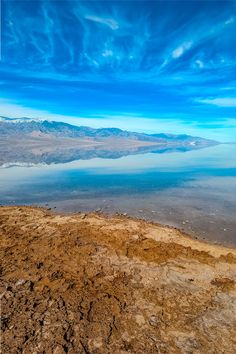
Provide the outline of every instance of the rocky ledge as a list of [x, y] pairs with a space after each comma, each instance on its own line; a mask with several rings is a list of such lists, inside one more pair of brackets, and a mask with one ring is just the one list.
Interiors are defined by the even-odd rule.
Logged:
[[69, 215], [54, 214], [44, 209], [28, 207], [0, 207], [1, 260], [2, 344], [2, 353], [51, 354], [76, 353], [236, 353], [236, 286], [236, 250], [200, 242], [191, 238], [175, 229], [123, 216], [108, 217], [97, 213]]

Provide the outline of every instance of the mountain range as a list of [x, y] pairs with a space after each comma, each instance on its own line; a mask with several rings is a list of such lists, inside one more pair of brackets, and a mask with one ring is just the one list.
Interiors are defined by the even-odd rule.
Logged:
[[194, 137], [184, 134], [179, 135], [159, 133], [160, 134], [149, 134], [126, 131], [116, 128], [102, 128], [96, 129], [85, 126], [75, 126], [67, 123], [43, 120], [38, 120], [27, 118], [12, 119], [7, 117], [0, 117], [0, 165], [17, 162], [24, 163], [57, 163], [66, 162], [79, 159], [84, 159], [96, 157], [113, 158], [117, 158], [125, 155], [149, 152], [161, 153], [175, 151], [185, 151], [202, 148], [217, 144], [216, 141], [206, 139], [198, 137]]

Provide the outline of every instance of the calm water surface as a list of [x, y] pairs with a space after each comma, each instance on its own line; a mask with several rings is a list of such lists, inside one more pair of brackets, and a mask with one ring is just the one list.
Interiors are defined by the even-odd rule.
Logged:
[[159, 154], [143, 154], [124, 157], [117, 159], [102, 159], [80, 160], [64, 164], [54, 163], [50, 165], [0, 167], [0, 203], [11, 205], [20, 204], [49, 205], [59, 211], [85, 211], [99, 209], [107, 213], [121, 212], [178, 227], [197, 237], [230, 245], [236, 245], [236, 145], [220, 145], [196, 151]]

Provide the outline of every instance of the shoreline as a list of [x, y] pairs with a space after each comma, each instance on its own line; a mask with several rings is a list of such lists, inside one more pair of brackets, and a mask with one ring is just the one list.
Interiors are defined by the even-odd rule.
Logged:
[[183, 236], [191, 240], [211, 246], [217, 246], [225, 248], [231, 250], [236, 250], [236, 244], [232, 244], [231, 242], [226, 242], [224, 243], [220, 241], [207, 238], [207, 235], [201, 236], [195, 231], [185, 231], [181, 226], [175, 225], [177, 223], [171, 222], [167, 223], [155, 220], [155, 218], [143, 215], [132, 215], [127, 212], [117, 211], [112, 209], [109, 211], [99, 208], [94, 210], [88, 209], [79, 209], [75, 211], [73, 209], [68, 211], [61, 209], [54, 205], [56, 203], [44, 203], [42, 204], [29, 204], [31, 205], [23, 204], [9, 204], [0, 204], [0, 208], [22, 208], [37, 209], [42, 210], [48, 213], [64, 216], [77, 216], [81, 214], [90, 215], [98, 215], [104, 218], [123, 218], [131, 220], [143, 222], [150, 225], [175, 230]]
[[[106, 217], [124, 216], [136, 220], [141, 220], [150, 223], [169, 228], [175, 229], [186, 235], [192, 239], [211, 245], [218, 245], [231, 249], [229, 248], [236, 249], [236, 241], [228, 240], [226, 235], [226, 240], [221, 240], [219, 237], [213, 238], [212, 234], [210, 238], [206, 232], [198, 232], [191, 227], [190, 228], [191, 222], [179, 222], [173, 217], [166, 217], [166, 220], [164, 222], [162, 216], [158, 216], [157, 213], [150, 210], [144, 210], [136, 212], [132, 212], [131, 209], [126, 211], [120, 210], [120, 208], [112, 207], [109, 211], [106, 207], [104, 208], [100, 207], [98, 202], [98, 208], [91, 209], [90, 207], [79, 207], [76, 211], [76, 207], [71, 203], [72, 207], [69, 211], [65, 211], [69, 204], [66, 203], [65, 206], [60, 208], [57, 203], [53, 202], [55, 203], [28, 205], [30, 207], [50, 208], [52, 212], [59, 214], [70, 215], [81, 213], [87, 213], [85, 214], [97, 213], [103, 215]], [[166, 210], [166, 214], [168, 215], [168, 210]], [[222, 236], [224, 233], [222, 230]], [[62, 203], [63, 206], [63, 200]]]
[[125, 219], [137, 222], [143, 222], [148, 225], [155, 227], [162, 228], [169, 230], [173, 230], [180, 234], [182, 238], [187, 240], [192, 241], [197, 244], [202, 244], [210, 246], [214, 246], [226, 249], [230, 251], [236, 251], [236, 245], [231, 245], [223, 244], [217, 241], [212, 241], [198, 237], [194, 234], [191, 234], [178, 227], [154, 221], [145, 217], [132, 216], [127, 213], [117, 212], [111, 212], [109, 213], [105, 211], [95, 211], [97, 210], [87, 212], [83, 211], [73, 212], [74, 211], [68, 212], [63, 212], [59, 210], [51, 208], [44, 207], [40, 207], [29, 206], [29, 207], [42, 209], [56, 215], [67, 216], [77, 216], [85, 214], [87, 216], [99, 216], [104, 219], [118, 219], [125, 220]]

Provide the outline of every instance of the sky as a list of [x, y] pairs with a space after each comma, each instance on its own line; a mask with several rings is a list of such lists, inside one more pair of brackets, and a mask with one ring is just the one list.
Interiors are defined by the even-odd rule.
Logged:
[[191, 0], [187, 1], [126, 1], [26, 0], [2, 0], [1, 5], [2, 18], [1, 29], [0, 96], [0, 115], [10, 117], [27, 117], [65, 121], [73, 124], [100, 127], [114, 126], [124, 129], [152, 133], [157, 132], [184, 133], [212, 138], [222, 141], [236, 141], [236, 1]]

